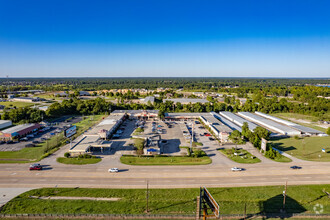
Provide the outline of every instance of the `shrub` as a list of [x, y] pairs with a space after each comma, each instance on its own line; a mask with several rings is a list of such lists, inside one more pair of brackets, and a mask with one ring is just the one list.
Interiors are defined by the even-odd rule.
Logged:
[[71, 156], [69, 152], [65, 152], [67, 153], [64, 153], [64, 157], [69, 158]]

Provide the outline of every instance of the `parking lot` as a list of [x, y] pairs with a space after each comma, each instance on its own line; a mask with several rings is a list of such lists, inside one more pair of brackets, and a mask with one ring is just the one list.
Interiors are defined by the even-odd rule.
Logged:
[[76, 123], [82, 120], [82, 117], [76, 117], [73, 119], [67, 120], [67, 116], [66, 118], [62, 118], [55, 121], [57, 122], [53, 122], [48, 126], [44, 126], [46, 127], [45, 131], [41, 132], [34, 132], [33, 134], [27, 135], [28, 139], [24, 138], [20, 138], [18, 142], [17, 141], [9, 144], [5, 143], [1, 144], [0, 147], [0, 151], [18, 151], [26, 147], [32, 147], [43, 142], [44, 142], [49, 139], [53, 136], [55, 136], [62, 132], [65, 128], [71, 124]]

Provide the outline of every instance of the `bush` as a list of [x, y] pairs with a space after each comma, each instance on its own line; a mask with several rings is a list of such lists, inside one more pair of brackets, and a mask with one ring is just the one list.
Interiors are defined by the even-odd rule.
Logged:
[[64, 153], [64, 157], [69, 158], [71, 156], [69, 152], [65, 152], [67, 153]]

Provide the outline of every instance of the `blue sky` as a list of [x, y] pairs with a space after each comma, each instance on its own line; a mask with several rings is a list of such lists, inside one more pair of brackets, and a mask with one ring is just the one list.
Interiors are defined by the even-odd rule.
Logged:
[[143, 76], [166, 77], [172, 76], [249, 77], [330, 77], [330, 1], [324, 0], [313, 1], [295, 0], [238, 0], [234, 1], [210, 0], [199, 1], [189, 0], [149, 0], [94, 1], [40, 0], [0, 0], [0, 77], [66, 77], [121, 76], [129, 77]]

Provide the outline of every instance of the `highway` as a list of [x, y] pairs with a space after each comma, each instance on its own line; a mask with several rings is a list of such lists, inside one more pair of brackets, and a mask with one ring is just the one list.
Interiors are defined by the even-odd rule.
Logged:
[[28, 164], [0, 164], [0, 188], [7, 188], [13, 187], [18, 188], [61, 187], [125, 188], [145, 188], [148, 179], [150, 188], [189, 188], [202, 186], [211, 187], [250, 186], [271, 185], [283, 185], [287, 180], [290, 185], [303, 184], [323, 184], [330, 183], [330, 163], [310, 163], [308, 164], [297, 164], [303, 167], [301, 170], [293, 170], [289, 168], [290, 164], [278, 164], [275, 166], [272, 164], [266, 164], [262, 166], [258, 164], [245, 165], [246, 170], [239, 172], [232, 172], [229, 166], [212, 165], [194, 166], [134, 166], [120, 165], [120, 173], [107, 173], [109, 167], [104, 165], [89, 165], [79, 166], [58, 164], [41, 171], [28, 171]]

